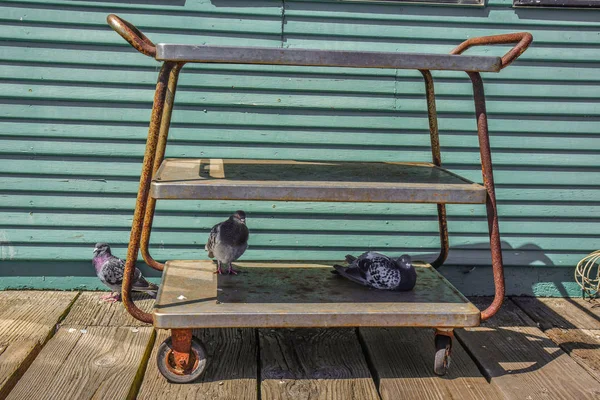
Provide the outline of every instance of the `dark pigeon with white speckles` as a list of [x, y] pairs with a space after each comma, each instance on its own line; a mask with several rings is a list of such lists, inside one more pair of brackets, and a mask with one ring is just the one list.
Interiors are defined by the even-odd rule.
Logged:
[[[97, 275], [100, 280], [114, 292], [120, 295], [124, 273], [125, 261], [117, 257], [112, 255], [111, 250], [109, 245], [105, 243], [96, 243], [94, 251], [94, 257], [92, 261]], [[135, 268], [134, 277], [132, 284], [132, 290], [146, 293], [155, 298], [157, 294], [158, 286], [146, 280], [139, 269]]]
[[383, 290], [406, 291], [412, 290], [416, 283], [416, 272], [412, 264], [410, 256], [404, 255], [396, 259], [387, 256], [376, 252], [365, 252], [357, 258], [350, 255], [345, 256], [349, 266], [334, 265], [335, 272], [348, 279], [359, 284]]

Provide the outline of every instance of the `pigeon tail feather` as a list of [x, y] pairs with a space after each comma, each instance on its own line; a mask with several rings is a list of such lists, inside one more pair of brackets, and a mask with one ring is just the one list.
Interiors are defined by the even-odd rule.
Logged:
[[362, 272], [358, 268], [348, 267], [344, 267], [340, 265], [334, 264], [333, 267], [339, 274], [348, 279], [356, 283], [366, 286], [368, 286], [368, 282], [364, 277]]
[[157, 295], [157, 290], [139, 290], [142, 292], [146, 294], [155, 299], [156, 299]]

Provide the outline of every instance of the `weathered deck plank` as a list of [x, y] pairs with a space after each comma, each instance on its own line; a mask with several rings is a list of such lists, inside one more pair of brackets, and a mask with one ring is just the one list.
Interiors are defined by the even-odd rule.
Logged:
[[[122, 302], [110, 303], [101, 301], [100, 298], [106, 292], [82, 292], [61, 325], [68, 326], [148, 326], [148, 325], [133, 318], [125, 309]], [[155, 300], [144, 294], [133, 293], [133, 298], [136, 303], [143, 311], [150, 312]]]
[[545, 334], [557, 344], [579, 364], [583, 367], [600, 382], [600, 317], [598, 308], [594, 308], [592, 304], [581, 299], [572, 299], [536, 298], [524, 297], [514, 299], [518, 306], [526, 313], [543, 329]]
[[354, 329], [259, 329], [261, 373], [261, 396], [262, 400], [285, 399], [293, 400], [300, 399], [341, 399], [346, 400], [355, 399], [359, 400], [380, 399], [373, 381]]
[[54, 331], [55, 327], [78, 294], [77, 292], [8, 291], [0, 292], [0, 399], [4, 399], [28, 367]]
[[557, 328], [570, 329], [576, 328], [581, 329], [600, 330], [600, 307], [597, 306], [598, 302], [591, 303], [582, 299], [566, 298], [546, 298], [524, 297], [514, 297], [512, 300], [544, 330], [555, 327]]
[[[137, 388], [136, 381], [139, 370], [144, 367], [155, 334], [151, 326], [142, 326], [127, 313], [122, 303], [106, 303], [99, 300], [101, 292], [85, 292], [80, 295], [72, 306], [56, 335], [49, 341], [9, 395], [8, 399], [45, 399], [50, 398], [73, 399], [121, 399], [133, 397]], [[140, 302], [147, 308], [151, 308], [152, 299]]]
[[88, 399], [121, 399], [132, 398], [132, 386], [153, 332], [152, 327], [108, 327], [92, 326], [85, 328], [68, 328], [63, 326], [42, 350], [27, 372], [8, 395], [8, 400], [61, 399], [83, 400]]
[[[472, 328], [457, 331], [457, 336], [483, 369], [485, 373], [508, 399], [585, 399], [600, 398], [600, 386], [596, 380], [557, 346], [537, 327], [535, 322], [509, 300], [503, 306], [497, 315], [484, 323], [482, 327]], [[474, 299], [475, 303], [482, 307], [489, 304], [489, 299]]]
[[160, 330], [152, 352], [138, 398], [146, 400], [170, 398], [175, 399], [209, 399], [254, 400], [258, 399], [257, 384], [257, 347], [255, 330], [246, 328], [241, 329], [232, 328], [228, 329], [210, 329], [194, 330], [194, 335], [202, 341], [206, 348], [209, 357], [206, 371], [196, 382], [188, 384], [174, 384], [167, 381], [159, 372], [156, 361], [156, 356], [159, 345], [170, 335], [169, 330]]
[[405, 328], [361, 328], [359, 331], [376, 374], [380, 393], [383, 400], [406, 399], [502, 399], [503, 397], [494, 385], [489, 383], [481, 374], [474, 362], [467, 354], [458, 341], [454, 340], [452, 352], [451, 365], [447, 375], [442, 379], [433, 373], [433, 366], [435, 353], [434, 336], [433, 330], [429, 329]]

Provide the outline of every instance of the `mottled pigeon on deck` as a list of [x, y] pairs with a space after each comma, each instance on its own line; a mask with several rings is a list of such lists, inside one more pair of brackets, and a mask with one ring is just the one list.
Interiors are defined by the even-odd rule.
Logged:
[[335, 271], [345, 278], [362, 285], [384, 290], [405, 291], [412, 290], [416, 283], [416, 272], [412, 264], [410, 256], [404, 255], [396, 259], [384, 255], [376, 252], [365, 252], [357, 258], [350, 255], [346, 255], [346, 261], [350, 264], [346, 267], [339, 265], [334, 265]]
[[[109, 302], [113, 302], [120, 301], [121, 295], [121, 286], [123, 281], [125, 261], [112, 255], [110, 247], [107, 243], [97, 243], [93, 251], [94, 256], [92, 261], [98, 277], [103, 283], [111, 289], [113, 293], [102, 296], [102, 300]], [[132, 284], [132, 290], [145, 293], [155, 298], [157, 294], [158, 286], [146, 280], [139, 269], [135, 268], [134, 277]]]
[[217, 259], [217, 273], [222, 274], [222, 264], [228, 265], [228, 274], [238, 274], [233, 268], [231, 263], [239, 258], [245, 251], [248, 245], [249, 231], [245, 223], [246, 219], [246, 215], [244, 211], [238, 210], [226, 220], [216, 225], [211, 229], [205, 249], [208, 253], [208, 257]]

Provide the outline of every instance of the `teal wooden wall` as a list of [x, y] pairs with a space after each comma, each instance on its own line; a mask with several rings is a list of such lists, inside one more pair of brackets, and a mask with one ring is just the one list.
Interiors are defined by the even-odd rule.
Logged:
[[[510, 0], [491, 0], [485, 8], [314, 1], [143, 0], [123, 1], [24, 0], [0, 3], [0, 288], [97, 288], [89, 261], [94, 242], [108, 241], [118, 255], [125, 256], [154, 88], [159, 64], [133, 50], [104, 23], [107, 13], [116, 13], [140, 27], [154, 42], [426, 52], [446, 53], [467, 37], [527, 30], [534, 34], [534, 45], [512, 66], [499, 74], [484, 74], [509, 293], [548, 295], [579, 294], [570, 280], [574, 265], [582, 256], [600, 247], [600, 121], [600, 10], [514, 9]], [[167, 157], [288, 158], [303, 160], [331, 160], [426, 161], [430, 159], [425, 101], [421, 76], [413, 71], [240, 66], [187, 65], [181, 74]], [[283, 203], [207, 201], [160, 201], [152, 237], [153, 252], [158, 259], [204, 257], [203, 247], [210, 227], [240, 207], [248, 211], [251, 240], [245, 259], [315, 260], [334, 259], [370, 248], [394, 254], [408, 252], [432, 260], [438, 248], [437, 222], [433, 205]], [[435, 72], [444, 166], [477, 182], [481, 180], [471, 87], [465, 73]], [[451, 205], [449, 225], [452, 248], [444, 273], [467, 294], [491, 293], [491, 275], [484, 206]], [[473, 54], [502, 55], [508, 47], [470, 49]]]

